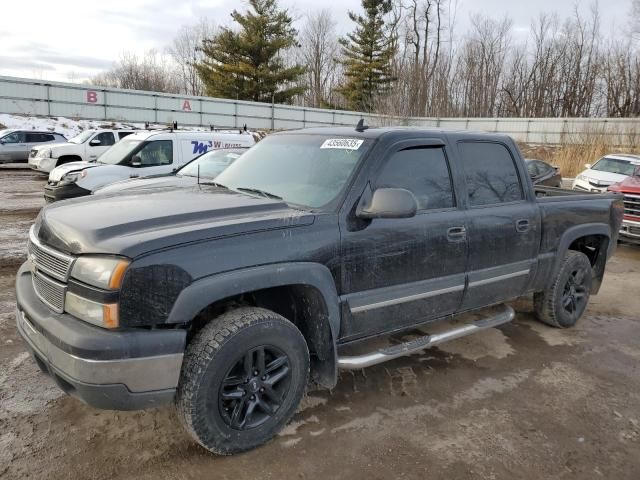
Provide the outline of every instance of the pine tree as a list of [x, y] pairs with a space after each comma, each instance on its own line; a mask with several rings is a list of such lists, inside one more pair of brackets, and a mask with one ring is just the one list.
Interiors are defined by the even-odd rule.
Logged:
[[387, 35], [385, 31], [385, 17], [391, 10], [391, 0], [362, 0], [362, 5], [365, 11], [365, 16], [359, 15], [353, 12], [349, 12], [350, 19], [356, 23], [355, 31], [340, 40], [343, 58], [340, 62], [344, 65], [346, 81], [339, 90], [344, 96], [347, 102], [348, 108], [363, 111], [371, 111], [376, 97], [388, 90], [394, 80], [391, 69], [391, 61], [395, 53], [395, 44]]
[[277, 0], [249, 0], [250, 9], [243, 14], [235, 10], [231, 15], [233, 19], [241, 27], [237, 32], [225, 27], [212, 38], [203, 42], [204, 59], [197, 67], [207, 94], [216, 97], [267, 102], [287, 103], [296, 95], [304, 91], [304, 87], [298, 81], [305, 69], [300, 65], [286, 66], [282, 55], [287, 49], [297, 46], [296, 36], [297, 32], [292, 26], [292, 20], [287, 11], [278, 8]]

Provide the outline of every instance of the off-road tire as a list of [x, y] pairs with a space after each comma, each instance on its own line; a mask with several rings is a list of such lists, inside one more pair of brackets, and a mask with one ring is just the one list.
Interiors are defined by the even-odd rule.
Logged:
[[[252, 307], [241, 307], [225, 313], [204, 326], [193, 338], [186, 350], [175, 402], [177, 413], [186, 430], [205, 448], [216, 454], [228, 455], [245, 451], [261, 445], [268, 441], [285, 426], [294, 414], [304, 393], [309, 375], [309, 354], [306, 342], [300, 331], [287, 319], [269, 310]], [[253, 351], [271, 348], [283, 353], [290, 368], [290, 377], [275, 412], [270, 416], [261, 411], [260, 415], [269, 417], [263, 424], [244, 430], [234, 429], [229, 422], [232, 416], [223, 407], [222, 393], [232, 372], [247, 355], [254, 357]], [[249, 389], [248, 380], [237, 389]], [[243, 374], [232, 377], [238, 379]]]
[[[534, 305], [537, 318], [548, 325], [558, 328], [569, 328], [575, 325], [586, 309], [590, 295], [592, 279], [592, 266], [587, 256], [581, 252], [569, 250], [564, 258], [557, 274], [546, 290], [534, 294]], [[583, 290], [580, 304], [576, 307], [574, 315], [568, 312], [563, 304], [570, 292], [567, 292], [568, 284], [576, 272], [581, 272], [584, 276], [581, 287]]]

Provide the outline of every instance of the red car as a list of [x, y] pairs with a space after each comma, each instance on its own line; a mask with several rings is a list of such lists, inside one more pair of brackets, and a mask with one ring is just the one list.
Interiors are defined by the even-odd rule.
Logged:
[[640, 244], [640, 168], [637, 168], [634, 173], [623, 181], [613, 185], [607, 189], [610, 191], [624, 194], [624, 215], [623, 222], [620, 233], [621, 239], [635, 243]]

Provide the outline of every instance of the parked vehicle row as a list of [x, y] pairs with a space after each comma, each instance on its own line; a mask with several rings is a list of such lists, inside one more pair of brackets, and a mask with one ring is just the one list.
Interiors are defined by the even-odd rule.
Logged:
[[30, 152], [34, 147], [39, 146], [65, 143], [67, 140], [63, 135], [58, 133], [47, 131], [4, 129], [0, 131], [0, 163], [22, 162], [27, 161]]
[[[16, 275], [17, 327], [39, 366], [66, 392], [97, 408], [138, 409], [174, 402], [185, 429], [205, 448], [224, 455], [252, 449], [269, 440], [292, 418], [310, 380], [330, 389], [338, 383], [338, 369], [360, 369], [511, 321], [515, 312], [503, 302], [531, 293], [538, 319], [556, 328], [573, 327], [601, 286], [607, 261], [615, 250], [624, 207], [619, 195], [576, 192], [533, 185], [525, 163], [515, 143], [506, 135], [393, 128], [368, 129], [360, 123], [357, 128], [319, 128], [273, 134], [252, 147], [214, 179], [196, 188], [156, 188], [144, 195], [126, 190], [114, 195], [93, 195], [45, 206], [29, 234], [29, 258]], [[135, 134], [113, 147], [120, 155], [108, 156], [109, 162], [68, 172], [91, 179], [94, 172], [112, 167], [141, 168], [143, 150], [151, 145], [154, 161], [193, 153], [186, 133]], [[471, 310], [480, 316], [468, 323], [455, 323], [437, 333], [357, 355], [344, 353], [347, 345], [444, 320]], [[171, 140], [171, 150], [159, 144]]]
[[254, 137], [249, 133], [191, 132], [160, 130], [134, 132], [107, 150], [94, 161], [74, 161], [59, 166], [51, 171], [45, 190], [45, 199], [49, 202], [89, 195], [104, 186], [126, 179], [170, 174], [203, 153], [212, 150], [226, 148], [249, 147], [255, 144]]
[[245, 152], [249, 147], [212, 150], [199, 156], [176, 171], [170, 174], [128, 179], [113, 183], [97, 189], [92, 193], [97, 194], [128, 192], [148, 193], [158, 189], [175, 188], [185, 188], [200, 184], [206, 185], [210, 183]]

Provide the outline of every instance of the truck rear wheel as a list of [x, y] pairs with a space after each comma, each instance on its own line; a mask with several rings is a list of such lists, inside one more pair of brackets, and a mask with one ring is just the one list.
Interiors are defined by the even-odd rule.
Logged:
[[545, 291], [534, 294], [534, 305], [537, 318], [548, 325], [559, 328], [568, 328], [574, 326], [585, 310], [590, 296], [592, 277], [592, 268], [588, 257], [583, 253], [569, 250], [566, 254], [559, 271], [549, 287]]
[[228, 455], [248, 450], [266, 442], [282, 429], [294, 414], [304, 393], [309, 373], [309, 352], [303, 335], [291, 322], [276, 313], [262, 308], [243, 307], [228, 312], [215, 319], [195, 335], [185, 354], [176, 400], [178, 416], [189, 433], [203, 446], [214, 453]]

